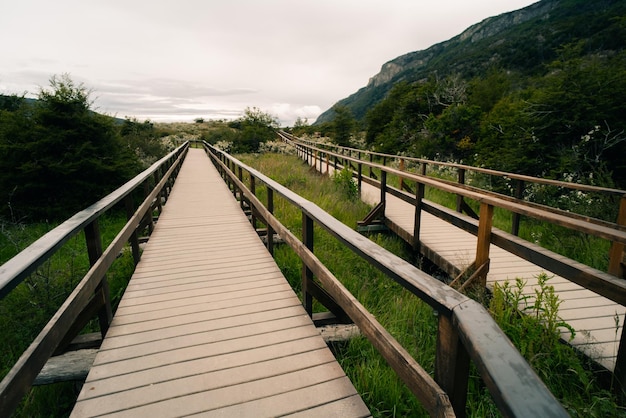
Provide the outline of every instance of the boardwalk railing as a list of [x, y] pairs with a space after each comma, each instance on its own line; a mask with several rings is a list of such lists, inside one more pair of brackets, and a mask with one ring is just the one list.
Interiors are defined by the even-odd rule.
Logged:
[[[617, 227], [626, 230], [626, 191], [624, 190], [542, 178], [455, 163], [431, 160], [406, 156], [386, 154], [372, 151], [340, 146], [335, 144], [312, 141], [296, 137], [284, 131], [280, 131], [279, 135], [283, 140], [296, 142], [300, 145], [304, 145], [321, 150], [334, 151], [331, 155], [319, 154], [322, 158], [334, 155], [336, 160], [345, 157], [353, 157], [360, 161], [379, 162], [384, 166], [396, 164], [401, 173], [410, 166], [418, 168], [421, 175], [426, 175], [429, 168], [437, 172], [447, 171], [456, 175], [457, 179], [456, 184], [460, 187], [465, 187], [467, 174], [472, 173], [487, 176], [489, 185], [498, 184], [500, 189], [507, 188], [515, 199], [527, 202], [532, 205], [525, 197], [526, 193], [533, 194], [533, 186], [542, 186], [553, 187], [561, 191], [574, 191], [615, 198], [619, 202], [613, 211], [608, 211], [609, 214], [617, 214]], [[613, 274], [619, 276], [624, 274], [622, 258], [612, 257], [609, 271]], [[457, 195], [456, 211], [461, 212], [466, 212], [472, 216], [477, 217], [471, 208], [466, 204], [462, 195]], [[511, 233], [518, 236], [521, 217], [519, 213], [514, 213], [512, 218]], [[587, 216], [581, 216], [585, 221], [616, 226], [613, 222], [606, 223], [601, 220], [591, 218]], [[404, 177], [399, 177], [400, 190], [412, 191], [404, 181]], [[376, 178], [371, 166], [368, 177]], [[484, 188], [478, 188], [482, 193], [493, 194]], [[494, 193], [503, 199], [509, 197], [500, 193]], [[570, 216], [578, 216], [568, 210], [566, 213]], [[565, 212], [553, 207], [551, 209], [557, 212]], [[471, 190], [477, 187], [466, 187]], [[540, 205], [536, 207], [546, 207]]]
[[[275, 232], [290, 246], [303, 262], [302, 285], [305, 309], [311, 314], [313, 296], [338, 317], [346, 315], [354, 322], [429, 412], [433, 416], [465, 415], [465, 410], [470, 363], [473, 362], [501, 412], [506, 416], [567, 416], [565, 411], [496, 324], [487, 311], [478, 303], [461, 294], [384, 249], [340, 222], [312, 203], [222, 151], [204, 142], [205, 148], [225, 180], [240, 199], [243, 208], [245, 202], [252, 209], [253, 223], [257, 220], [266, 225], [269, 251], [273, 248], [273, 236]], [[315, 255], [313, 233], [315, 224], [327, 231], [343, 244], [438, 311], [438, 331], [434, 379], [430, 376], [334, 276]], [[280, 196], [302, 212], [302, 242], [273, 216], [274, 195]], [[267, 188], [267, 201], [265, 205], [256, 197], [256, 187], [261, 184]]]
[[[383, 166], [395, 162], [399, 172], [399, 189], [414, 193], [406, 180], [413, 180], [403, 175], [406, 168], [410, 165], [419, 169], [420, 176], [426, 176], [428, 167], [434, 167], [436, 171], [446, 170], [456, 174], [457, 182], [436, 179], [448, 184], [454, 184], [463, 189], [495, 196], [501, 199], [524, 204], [530, 207], [546, 210], [586, 222], [626, 231], [626, 191], [624, 190], [541, 178], [455, 163], [451, 163], [404, 156], [386, 154], [301, 139], [282, 131], [278, 134], [286, 141], [296, 143], [305, 158], [321, 161], [333, 159], [335, 165], [339, 160], [356, 170], [358, 162], [362, 162], [362, 167], [369, 167], [368, 178], [377, 179], [373, 169], [381, 165], [373, 164], [376, 159]], [[565, 210], [534, 203], [524, 197], [527, 191], [537, 186], [553, 187], [562, 193], [566, 191], [574, 191], [612, 199], [617, 206], [608, 209], [607, 214], [616, 214], [616, 221], [612, 222], [605, 219], [597, 219], [584, 215], [579, 215], [569, 210]], [[610, 253], [608, 272], [615, 276], [626, 279], [626, 271], [624, 267], [624, 244], [614, 240]], [[466, 185], [467, 173], [481, 174], [489, 178], [488, 184], [498, 183], [512, 192], [512, 196]], [[478, 215], [467, 205], [464, 194], [457, 193], [456, 212], [465, 212], [478, 220]], [[513, 211], [512, 215], [511, 230], [512, 235], [518, 235], [522, 213]]]
[[[106, 273], [127, 243], [131, 244], [134, 261], [138, 263], [140, 255], [138, 233], [147, 228], [149, 234], [153, 227], [153, 211], [161, 211], [162, 203], [166, 201], [189, 145], [185, 143], [112, 193], [67, 220], [52, 230], [0, 267], [0, 300], [4, 297], [52, 256], [71, 238], [84, 231], [91, 268], [4, 378], [0, 384], [0, 411], [3, 416], [9, 416], [30, 388], [44, 365], [54, 353], [62, 352], [80, 332], [91, 318], [98, 314], [101, 336], [105, 334], [112, 318], [111, 302], [106, 277]], [[108, 247], [103, 250], [98, 221], [101, 216], [109, 211], [118, 203], [124, 203], [129, 220]], [[135, 209], [135, 200], [141, 192], [143, 202]]]
[[[311, 164], [328, 170], [331, 164], [338, 169], [345, 167], [353, 169], [360, 190], [361, 183], [365, 182], [380, 189], [380, 203], [371, 215], [383, 219], [390, 228], [423, 254], [437, 258], [420, 241], [420, 212], [425, 211], [477, 236], [476, 258], [466, 271], [447, 271], [458, 278], [470, 276], [466, 284], [476, 281], [485, 286], [489, 265], [489, 251], [491, 243], [619, 304], [626, 306], [626, 282], [624, 274], [624, 251], [626, 238], [626, 191], [559, 182], [459, 165], [447, 164], [461, 170], [471, 169], [484, 171], [490, 174], [517, 179], [521, 181], [541, 183], [618, 196], [620, 200], [617, 223], [595, 219], [526, 201], [520, 198], [510, 197], [461, 184], [445, 181], [422, 174], [413, 173], [358, 158], [363, 151], [355, 157], [327, 150], [305, 143], [290, 135], [280, 132], [281, 138], [296, 147], [299, 156]], [[518, 237], [492, 227], [493, 212], [496, 207], [521, 215], [558, 225], [579, 232], [611, 241], [609, 272], [604, 272], [590, 267], [548, 250]], [[477, 220], [424, 199], [424, 191], [426, 186], [456, 195], [462, 199], [470, 199], [479, 203], [480, 209]], [[409, 234], [384, 217], [386, 193], [399, 198], [415, 207], [414, 233]], [[623, 330], [614, 371], [622, 387], [626, 387], [626, 340]], [[387, 184], [387, 176], [395, 176], [414, 183], [416, 188], [411, 194]], [[425, 164], [445, 164], [420, 159], [423, 173]], [[369, 169], [369, 175], [364, 174], [364, 167]], [[357, 151], [349, 149], [350, 154]], [[377, 177], [375, 171], [381, 173]]]

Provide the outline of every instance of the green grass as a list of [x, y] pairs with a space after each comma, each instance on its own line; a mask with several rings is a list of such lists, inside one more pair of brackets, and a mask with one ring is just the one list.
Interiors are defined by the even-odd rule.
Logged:
[[[316, 255], [348, 289], [427, 370], [432, 372], [434, 367], [434, 354], [437, 322], [431, 308], [346, 248], [333, 237], [316, 226], [314, 249]], [[333, 348], [340, 362], [375, 416], [428, 416], [406, 387], [366, 339], [361, 337], [346, 343], [335, 344]], [[357, 222], [366, 216], [371, 207], [353, 198], [353, 189], [345, 184], [346, 178], [334, 181], [320, 175], [294, 157], [263, 154], [239, 156], [243, 161], [313, 202], [350, 227], [356, 227]], [[301, 291], [301, 261], [287, 245], [280, 245], [275, 250], [275, 258], [284, 275], [297, 292]], [[301, 213], [282, 199], [275, 198], [275, 216], [297, 236], [301, 236]], [[371, 238], [380, 245], [408, 258], [412, 257], [403, 241], [392, 236], [375, 235]], [[263, 202], [266, 197], [264, 188], [257, 188], [257, 195]], [[315, 304], [314, 311], [325, 310], [321, 305]]]
[[[51, 318], [89, 269], [84, 233], [79, 233], [62, 246], [52, 257], [27, 278], [0, 302], [0, 374], [3, 378], [23, 352]], [[48, 385], [34, 388], [26, 395], [15, 415], [27, 417], [38, 416], [68, 416], [78, 394], [73, 383]], [[55, 226], [47, 223], [27, 225], [3, 222], [0, 237], [1, 264], [5, 262]], [[113, 304], [116, 307], [134, 268], [131, 251], [125, 250], [115, 262], [107, 275]], [[104, 249], [111, 242], [126, 222], [124, 213], [112, 213], [101, 218], [100, 225]], [[96, 320], [92, 320], [83, 332], [87, 333], [100, 331]]]
[[[436, 317], [430, 307], [364, 262], [317, 227], [315, 233], [315, 253], [335, 275], [425, 369], [433, 374], [437, 326]], [[562, 344], [552, 345], [545, 344], [554, 334], [545, 335], [539, 331], [546, 317], [540, 316], [529, 320], [519, 315], [511, 300], [504, 303], [494, 303], [491, 307], [492, 315], [500, 322], [506, 325], [505, 331], [543, 378], [551, 390], [573, 416], [625, 416], [624, 411], [611, 393], [604, 389], [582, 359], [568, 346]], [[333, 346], [339, 361], [374, 415], [382, 417], [392, 416], [401, 417], [427, 416], [423, 409], [367, 340], [361, 337]], [[352, 228], [368, 213], [369, 208], [353, 200], [342, 181], [325, 178], [294, 157], [271, 154], [239, 156], [243, 161], [313, 202]], [[468, 416], [501, 416], [484, 384], [472, 365], [470, 376], [467, 407]], [[295, 290], [300, 291], [301, 264], [298, 258], [285, 244], [275, 249], [276, 261]], [[301, 214], [280, 198], [275, 211], [278, 219], [300, 237]], [[399, 256], [416, 263], [415, 257], [398, 237], [374, 234], [371, 239]], [[554, 318], [558, 315], [558, 300], [546, 296], [547, 304], [536, 311]], [[455, 207], [456, 197], [450, 194], [446, 198], [448, 207]], [[265, 202], [265, 191], [259, 187], [257, 195]], [[437, 191], [427, 196], [435, 200], [444, 201], [436, 195]], [[483, 301], [488, 307], [490, 300], [487, 296]], [[537, 358], [550, 360], [537, 363]], [[527, 350], [527, 346], [534, 346], [536, 350]], [[315, 311], [323, 308], [316, 305]]]

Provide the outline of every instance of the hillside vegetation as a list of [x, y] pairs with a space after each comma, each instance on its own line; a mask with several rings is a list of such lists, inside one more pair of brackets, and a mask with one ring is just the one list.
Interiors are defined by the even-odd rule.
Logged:
[[488, 19], [470, 28], [455, 38], [422, 51], [412, 52], [386, 63], [368, 85], [322, 114], [313, 126], [299, 128], [297, 133], [318, 132], [342, 138], [346, 125], [351, 129], [352, 143], [363, 138], [365, 146], [376, 151], [458, 161], [513, 172], [606, 186], [626, 187], [626, 121], [623, 117], [626, 112], [626, 56], [626, 3], [622, 1], [544, 0], [524, 9]]
[[50, 87], [39, 91], [38, 100], [25, 99], [19, 96], [0, 96], [0, 203], [0, 219], [15, 223], [62, 220], [87, 207], [118, 187], [165, 154], [168, 148], [160, 139], [152, 124], [148, 121], [142, 123], [130, 119], [123, 121], [91, 111], [90, 91], [84, 85], [75, 83], [67, 74], [50, 78]]

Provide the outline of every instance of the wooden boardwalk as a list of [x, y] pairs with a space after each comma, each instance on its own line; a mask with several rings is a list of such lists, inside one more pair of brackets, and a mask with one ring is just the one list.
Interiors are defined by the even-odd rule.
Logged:
[[[556, 293], [562, 302], [559, 309], [559, 316], [566, 322], [573, 327], [576, 332], [571, 344], [611, 372], [614, 368], [626, 312], [626, 308], [614, 302], [531, 263], [492, 244], [490, 254], [490, 267], [487, 279], [487, 286], [492, 288], [495, 282], [503, 283], [507, 281], [514, 285], [517, 277], [527, 282], [523, 293], [534, 297], [538, 274], [544, 272], [553, 277], [547, 282], [554, 287]], [[420, 229], [420, 242], [461, 272], [475, 260], [477, 240], [476, 236], [462, 230], [439, 218], [422, 210]], [[414, 229], [414, 206], [392, 195], [387, 194], [385, 216], [412, 236]], [[380, 189], [363, 182], [361, 198], [368, 204], [375, 205], [380, 202]], [[328, 167], [325, 162], [315, 168], [322, 172], [328, 171], [332, 173], [333, 166]], [[571, 334], [563, 328], [563, 339], [568, 340]]]
[[203, 150], [190, 149], [172, 192], [125, 293], [73, 410], [72, 417], [100, 416], [157, 417], [192, 415], [233, 417], [294, 416], [355, 417], [370, 416], [368, 410], [321, 337], [299, 301]]

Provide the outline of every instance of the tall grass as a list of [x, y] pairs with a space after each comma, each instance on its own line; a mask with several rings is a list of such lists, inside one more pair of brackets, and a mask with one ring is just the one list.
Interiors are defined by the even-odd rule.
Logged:
[[[62, 246], [54, 255], [0, 301], [0, 377], [4, 377], [13, 365], [51, 318], [89, 269], [89, 265], [84, 234], [79, 233]], [[25, 397], [14, 416], [21, 417], [48, 416], [55, 417], [68, 415], [78, 395], [74, 383], [62, 383], [33, 388]], [[55, 226], [47, 223], [25, 225], [13, 222], [0, 221], [1, 230], [0, 239], [0, 264], [5, 262]], [[134, 268], [134, 264], [131, 252], [124, 250], [114, 263], [107, 276], [114, 306], [118, 303]], [[124, 213], [114, 213], [101, 218], [100, 227], [104, 248], [111, 242], [126, 222]], [[86, 333], [99, 331], [97, 320], [93, 320], [85, 329]]]
[[[433, 374], [436, 342], [437, 320], [432, 309], [338, 243], [333, 237], [315, 228], [315, 253], [348, 289], [414, 357], [429, 373]], [[530, 321], [519, 315], [517, 306], [506, 297], [508, 287], [504, 295], [496, 293], [491, 309], [494, 318], [503, 325], [507, 334], [542, 377], [550, 376], [545, 382], [573, 416], [621, 416], [625, 413], [618, 405], [615, 397], [600, 386], [594, 374], [584, 367], [586, 363], [570, 347], [562, 344], [545, 345], [545, 335], [538, 332], [546, 318], [554, 318], [558, 311], [558, 301], [548, 295], [542, 299], [546, 304], [535, 307], [540, 316]], [[401, 417], [427, 416], [423, 409], [368, 341], [363, 338], [357, 338], [345, 343], [332, 345], [337, 358], [374, 415]], [[343, 180], [325, 178], [296, 158], [272, 154], [239, 156], [243, 161], [313, 202], [347, 225], [352, 227], [367, 214], [370, 208], [352, 200]], [[501, 416], [484, 383], [473, 366], [470, 375], [467, 409], [468, 416]], [[293, 287], [300, 292], [301, 262], [286, 245], [275, 248], [276, 261]], [[416, 257], [399, 237], [377, 234], [370, 239], [405, 259], [417, 263]], [[301, 214], [284, 201], [274, 206], [278, 219], [300, 237]], [[456, 196], [445, 197], [451, 208], [456, 204]], [[256, 195], [265, 200], [265, 191], [261, 188]], [[537, 357], [553, 360], [546, 362], [537, 362]], [[522, 349], [534, 345], [535, 351]], [[586, 394], [580, 394], [581, 386], [581, 381]], [[574, 381], [572, 377], [577, 374], [581, 379]], [[543, 289], [549, 294], [549, 289], [546, 284]], [[437, 196], [429, 195], [434, 201]], [[315, 310], [323, 309], [316, 305]], [[489, 306], [489, 299], [484, 301]]]

